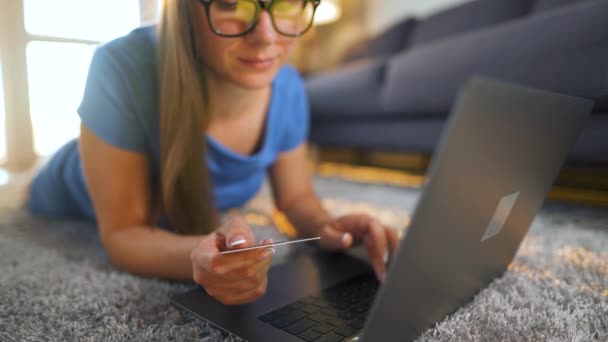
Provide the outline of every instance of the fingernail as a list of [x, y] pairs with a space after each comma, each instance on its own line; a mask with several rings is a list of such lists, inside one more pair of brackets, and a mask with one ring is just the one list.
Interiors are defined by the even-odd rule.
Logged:
[[244, 236], [240, 234], [239, 234], [232, 237], [231, 238], [229, 242], [229, 247], [232, 247], [246, 243], [246, 240]]
[[383, 256], [383, 261], [385, 265], [388, 261], [389, 257], [389, 253], [387, 250]]
[[351, 238], [351, 234], [347, 233], [344, 233], [342, 236], [341, 241], [342, 245], [346, 246], [349, 242], [349, 238]]
[[259, 256], [259, 260], [263, 260], [269, 257], [274, 255], [276, 251], [275, 252], [275, 248], [267, 248], [261, 252]]

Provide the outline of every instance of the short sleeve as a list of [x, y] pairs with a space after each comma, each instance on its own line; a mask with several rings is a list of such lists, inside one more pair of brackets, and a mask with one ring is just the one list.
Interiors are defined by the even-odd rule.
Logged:
[[288, 97], [289, 101], [286, 107], [288, 115], [285, 121], [284, 130], [280, 147], [280, 152], [286, 152], [294, 149], [307, 140], [309, 132], [310, 108], [307, 94], [302, 80], [298, 73], [294, 70], [290, 68], [287, 78], [288, 89], [292, 89]]
[[141, 123], [137, 118], [136, 105], [134, 99], [134, 90], [129, 76], [132, 71], [128, 70], [128, 63], [124, 60], [120, 60], [107, 47], [103, 46], [96, 50], [91, 63], [82, 100], [78, 110], [83, 125], [95, 133], [99, 138], [116, 147], [137, 152], [145, 152], [147, 144]]

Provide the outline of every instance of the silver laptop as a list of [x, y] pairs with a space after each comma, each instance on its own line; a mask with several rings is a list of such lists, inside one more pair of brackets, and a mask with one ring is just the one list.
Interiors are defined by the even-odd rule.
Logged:
[[313, 341], [317, 342], [358, 341], [405, 341], [412, 340], [471, 300], [477, 293], [503, 274], [512, 260], [534, 217], [540, 208], [567, 155], [591, 111], [593, 103], [587, 100], [498, 82], [483, 78], [474, 78], [463, 88], [433, 158], [428, 177], [406, 234], [400, 244], [399, 252], [393, 257], [384, 284], [377, 283], [368, 263], [351, 253], [327, 253], [313, 246], [294, 247], [282, 263], [270, 269], [267, 294], [255, 303], [238, 306], [224, 306], [199, 288], [172, 298], [172, 303], [223, 330], [250, 341]]

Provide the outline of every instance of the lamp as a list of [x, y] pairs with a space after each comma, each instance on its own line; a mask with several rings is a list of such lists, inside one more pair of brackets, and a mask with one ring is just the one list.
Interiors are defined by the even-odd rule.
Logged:
[[322, 0], [316, 12], [314, 20], [314, 25], [323, 25], [335, 22], [341, 17], [342, 12], [339, 0]]

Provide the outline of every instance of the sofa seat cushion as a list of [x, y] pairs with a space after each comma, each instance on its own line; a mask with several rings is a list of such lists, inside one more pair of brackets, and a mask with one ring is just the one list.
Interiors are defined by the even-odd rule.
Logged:
[[372, 59], [344, 67], [338, 70], [311, 76], [306, 79], [306, 86], [310, 101], [311, 112], [314, 119], [350, 119], [362, 116], [373, 116], [383, 114], [380, 105], [380, 92], [384, 79], [385, 60]]

